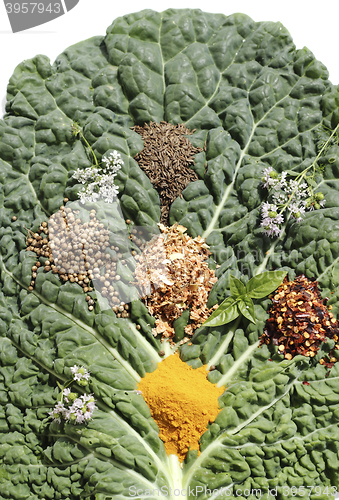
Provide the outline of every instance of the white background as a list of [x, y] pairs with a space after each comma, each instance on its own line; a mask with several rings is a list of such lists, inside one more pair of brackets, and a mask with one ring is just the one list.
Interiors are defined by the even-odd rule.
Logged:
[[208, 1], [196, 0], [164, 0], [160, 1], [150, 0], [82, 0], [68, 13], [48, 23], [14, 34], [12, 32], [3, 1], [0, 0], [0, 118], [4, 110], [7, 83], [17, 64], [38, 54], [48, 55], [52, 63], [64, 49], [73, 44], [96, 35], [104, 35], [107, 28], [115, 18], [147, 8], [162, 11], [168, 8], [199, 8], [205, 11], [228, 15], [238, 12], [247, 14], [255, 21], [280, 21], [290, 32], [297, 48], [308, 47], [320, 61], [327, 65], [332, 83], [339, 84], [338, 30], [339, 8], [339, 0], [316, 1], [308, 0], [239, 0], [235, 1], [223, 0]]

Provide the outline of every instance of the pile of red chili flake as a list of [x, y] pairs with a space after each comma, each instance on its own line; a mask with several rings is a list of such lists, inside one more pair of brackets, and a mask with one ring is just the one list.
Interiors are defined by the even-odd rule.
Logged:
[[[273, 304], [269, 312], [270, 316], [266, 323], [264, 332], [261, 338], [261, 344], [273, 342], [277, 346], [280, 353], [288, 360], [299, 354], [309, 357], [314, 357], [322, 342], [326, 342], [327, 337], [338, 343], [338, 322], [331, 311], [331, 306], [326, 307], [322, 299], [315, 279], [307, 279], [303, 274], [296, 277], [294, 281], [288, 281], [287, 276], [282, 284], [271, 297]], [[337, 360], [332, 353], [329, 358], [320, 359], [320, 363], [331, 367]], [[339, 344], [334, 347], [339, 350]]]

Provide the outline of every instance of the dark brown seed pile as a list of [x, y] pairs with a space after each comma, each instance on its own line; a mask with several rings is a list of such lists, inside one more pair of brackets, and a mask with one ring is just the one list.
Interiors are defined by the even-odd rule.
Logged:
[[[313, 358], [321, 345], [328, 338], [333, 339], [337, 344], [338, 338], [338, 322], [330, 311], [331, 305], [327, 308], [321, 297], [316, 280], [309, 280], [302, 274], [290, 282], [286, 277], [283, 283], [271, 297], [273, 304], [269, 312], [270, 316], [266, 323], [264, 332], [261, 338], [261, 344], [273, 342], [273, 344], [278, 346], [279, 353], [289, 360], [298, 354]], [[331, 364], [337, 361], [334, 356], [328, 360]], [[320, 364], [327, 364], [327, 360], [322, 359]]]
[[133, 127], [134, 131], [141, 135], [144, 140], [144, 148], [135, 158], [139, 165], [149, 178], [156, 190], [158, 191], [161, 203], [161, 223], [168, 225], [168, 215], [170, 206], [186, 187], [189, 183], [198, 179], [197, 175], [190, 167], [194, 162], [194, 155], [202, 151], [202, 149], [193, 146], [186, 136], [191, 134], [195, 131], [187, 129], [184, 124], [173, 125], [166, 122], [156, 123], [151, 121], [149, 125], [145, 123], [143, 126], [137, 126]]
[[[90, 293], [95, 289], [105, 297], [118, 317], [129, 317], [129, 305], [121, 302], [119, 298], [119, 293], [113, 285], [121, 279], [117, 272], [117, 263], [120, 259], [121, 264], [125, 264], [118, 246], [110, 245], [109, 238], [109, 231], [96, 218], [96, 211], [91, 209], [89, 222], [83, 222], [78, 217], [79, 211], [61, 206], [59, 211], [50, 217], [49, 222], [42, 222], [37, 233], [28, 232], [26, 242], [27, 246], [26, 250], [35, 252], [39, 258], [32, 268], [32, 280], [29, 287], [30, 292], [34, 289], [38, 268], [44, 265], [44, 271], [59, 275], [60, 279], [64, 282], [68, 281], [79, 284], [85, 293]], [[91, 296], [87, 294], [86, 299], [89, 310], [93, 310], [95, 302]], [[109, 249], [114, 250], [113, 256], [107, 250]]]

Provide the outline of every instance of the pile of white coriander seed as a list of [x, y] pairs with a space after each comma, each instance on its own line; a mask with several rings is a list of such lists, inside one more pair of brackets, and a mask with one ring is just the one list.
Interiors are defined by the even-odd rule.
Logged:
[[[79, 217], [79, 211], [62, 205], [59, 211], [51, 216], [48, 222], [42, 221], [36, 234], [29, 230], [26, 240], [27, 246], [26, 250], [35, 252], [38, 257], [37, 261], [32, 267], [32, 279], [28, 290], [33, 291], [39, 267], [43, 267], [45, 272], [51, 272], [58, 275], [63, 282], [78, 283], [86, 294], [86, 300], [90, 311], [94, 310], [95, 300], [89, 293], [95, 290], [108, 300], [109, 305], [118, 317], [129, 318], [129, 306], [119, 299], [120, 292], [114, 286], [121, 278], [117, 273], [117, 264], [119, 260], [124, 264], [119, 247], [110, 243], [110, 234], [108, 229], [96, 219], [96, 212], [93, 208], [89, 214], [89, 222], [83, 222]], [[67, 204], [67, 197], [63, 202]]]

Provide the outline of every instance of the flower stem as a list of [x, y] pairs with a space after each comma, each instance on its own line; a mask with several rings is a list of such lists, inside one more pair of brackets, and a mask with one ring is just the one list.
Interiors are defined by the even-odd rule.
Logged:
[[82, 130], [78, 123], [74, 122], [72, 125], [73, 135], [75, 135], [75, 136], [79, 135], [91, 152], [93, 156], [94, 160], [96, 166], [99, 166], [96, 156], [92, 148], [89, 143], [84, 136], [82, 132]]
[[80, 135], [83, 140], [91, 152], [93, 156], [95, 163], [96, 166], [99, 166], [99, 164], [97, 160], [96, 156], [92, 148], [82, 133], [81, 131], [80, 134]]
[[[315, 159], [309, 167], [308, 167], [295, 178], [296, 182], [298, 182], [298, 186], [295, 187], [291, 194], [289, 199], [282, 207], [279, 213], [280, 214], [282, 214], [287, 207], [288, 207], [296, 192], [301, 181], [305, 176], [309, 170], [313, 167], [313, 175], [314, 177], [315, 169], [317, 162], [327, 148], [333, 136], [335, 135], [339, 128], [339, 122], [332, 132], [330, 136], [324, 144], [317, 155]], [[311, 194], [313, 193], [312, 186], [311, 188]]]
[[336, 133], [339, 128], [339, 122], [337, 125], [330, 136], [321, 149], [312, 165], [316, 165], [315, 164], [321, 156], [326, 149], [332, 138]]

